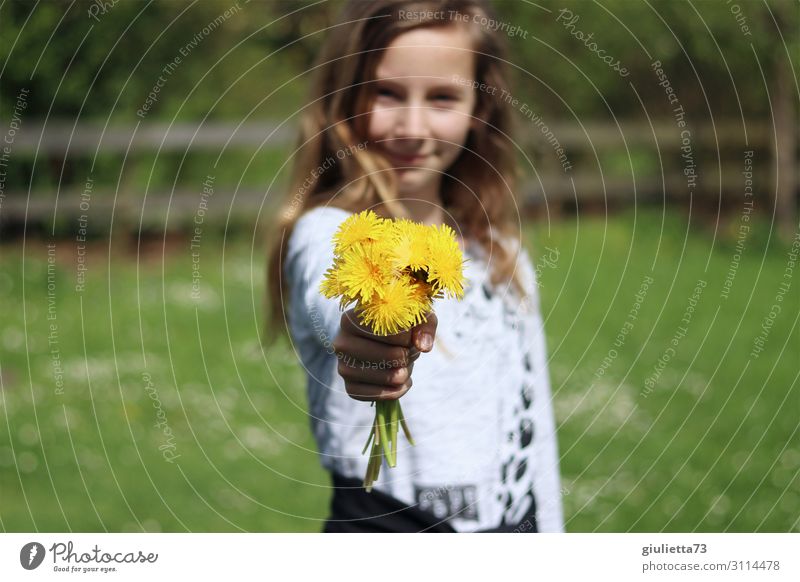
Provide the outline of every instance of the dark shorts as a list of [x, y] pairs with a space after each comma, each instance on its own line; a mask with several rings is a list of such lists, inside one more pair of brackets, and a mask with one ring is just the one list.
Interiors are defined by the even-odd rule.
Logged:
[[[361, 480], [345, 477], [333, 472], [333, 483], [334, 493], [331, 503], [330, 516], [325, 524], [323, 533], [366, 533], [378, 532], [411, 533], [423, 532], [438, 533], [456, 533], [448, 522], [437, 517], [430, 512], [413, 505], [409, 506], [397, 499], [377, 490], [367, 493], [363, 488]], [[482, 532], [512, 532], [517, 531], [529, 533], [536, 532], [535, 504], [519, 523], [481, 531]]]

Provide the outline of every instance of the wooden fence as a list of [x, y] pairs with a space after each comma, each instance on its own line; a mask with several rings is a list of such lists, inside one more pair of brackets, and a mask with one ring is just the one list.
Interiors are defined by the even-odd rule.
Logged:
[[[624, 205], [649, 201], [685, 201], [690, 195], [708, 204], [740, 206], [744, 190], [745, 151], [753, 150], [753, 186], [764, 204], [770, 203], [776, 192], [775, 139], [770, 125], [727, 120], [713, 124], [676, 126], [672, 119], [655, 123], [641, 122], [554, 123], [549, 127], [532, 123], [520, 128], [522, 159], [528, 179], [518, 193], [523, 208], [547, 208], [548, 213], [569, 205], [598, 204]], [[118, 156], [121, 165], [138, 153], [242, 151], [249, 154], [262, 149], [279, 149], [289, 155], [294, 141], [294, 128], [276, 123], [260, 122], [237, 125], [229, 123], [191, 124], [140, 124], [129, 126], [43, 124], [27, 123], [16, 136], [10, 153], [11, 163], [18, 157], [39, 160], [91, 159], [98, 154]], [[127, 224], [162, 223], [169, 216], [169, 225], [189, 223], [197, 212], [202, 190], [199, 176], [197, 188], [172, 190], [157, 187], [146, 193], [114, 192], [115, 184], [93, 184], [91, 216], [105, 215]], [[56, 192], [30, 192], [18, 185], [6, 184], [7, 191], [0, 199], [0, 224], [39, 223], [81, 216], [83, 183], [65, 185]], [[237, 215], [250, 217], [275, 211], [276, 192], [266, 193], [267, 184], [234, 192], [235, 184], [215, 184], [211, 216], [218, 221], [226, 218], [233, 203]], [[797, 164], [779, 171], [792, 173], [792, 187], [787, 195], [797, 195]]]

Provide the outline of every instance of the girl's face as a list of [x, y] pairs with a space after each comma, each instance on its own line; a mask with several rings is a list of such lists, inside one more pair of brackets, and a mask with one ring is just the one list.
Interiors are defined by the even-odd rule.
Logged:
[[393, 165], [397, 174], [400, 196], [437, 200], [442, 176], [458, 157], [474, 122], [471, 117], [476, 99], [471, 83], [474, 72], [474, 58], [468, 33], [458, 25], [441, 28], [425, 28], [412, 30], [397, 37], [384, 52], [376, 72], [374, 104], [369, 116], [369, 137], [375, 148], [385, 155]]

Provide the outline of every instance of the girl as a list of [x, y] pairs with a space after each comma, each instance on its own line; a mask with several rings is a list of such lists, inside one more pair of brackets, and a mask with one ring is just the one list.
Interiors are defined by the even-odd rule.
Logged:
[[[563, 531], [554, 422], [534, 271], [512, 224], [514, 159], [510, 112], [501, 96], [508, 93], [501, 38], [484, 23], [497, 21], [486, 2], [478, 0], [350, 1], [331, 30], [314, 69], [313, 96], [304, 116], [291, 200], [285, 210], [270, 264], [272, 321], [287, 322], [293, 344], [307, 373], [311, 424], [324, 467], [332, 473], [334, 495], [325, 531]], [[349, 215], [367, 209], [387, 217], [404, 217], [429, 224], [450, 224], [458, 234], [465, 257], [466, 293], [464, 301], [438, 300], [426, 323], [396, 336], [378, 337], [364, 330], [351, 310], [341, 314], [338, 303], [319, 294], [320, 282], [333, 261], [332, 235]], [[361, 451], [375, 416], [369, 401], [400, 398], [416, 446], [400, 446], [396, 468], [383, 468], [371, 494], [361, 487], [368, 459]]]

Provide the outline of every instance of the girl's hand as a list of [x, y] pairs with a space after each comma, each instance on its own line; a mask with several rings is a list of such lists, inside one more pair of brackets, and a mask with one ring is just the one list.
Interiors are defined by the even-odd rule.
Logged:
[[433, 311], [428, 314], [427, 321], [407, 331], [398, 334], [386, 336], [378, 336], [359, 323], [353, 309], [343, 313], [341, 320], [341, 329], [333, 344], [338, 360], [338, 372], [345, 382], [346, 391], [350, 397], [361, 401], [396, 400], [405, 394], [412, 386], [411, 374], [414, 363], [422, 352], [430, 352], [433, 347], [438, 320]]

